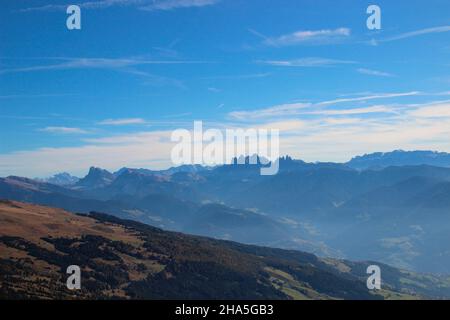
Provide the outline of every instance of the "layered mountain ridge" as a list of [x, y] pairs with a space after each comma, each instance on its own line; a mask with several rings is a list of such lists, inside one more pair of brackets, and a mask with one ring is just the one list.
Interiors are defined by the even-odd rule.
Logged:
[[[376, 291], [367, 290], [366, 283], [366, 267], [374, 262], [352, 262], [343, 260], [321, 259], [311, 254], [295, 251], [245, 245], [237, 243], [169, 232], [130, 220], [123, 220], [109, 215], [93, 212], [88, 215], [78, 215], [59, 209], [34, 205], [13, 201], [0, 201], [0, 297], [8, 299], [214, 299], [400, 299], [441, 298], [450, 296], [450, 286], [445, 278], [417, 274], [400, 270], [381, 264], [383, 272], [383, 289]], [[70, 265], [78, 265], [81, 270], [81, 291], [71, 291], [66, 288], [66, 268]]]
[[[91, 211], [107, 212], [121, 218], [131, 219], [166, 229], [259, 245], [308, 251], [322, 256], [381, 261], [395, 266], [423, 272], [449, 273], [450, 257], [446, 248], [450, 235], [450, 168], [425, 164], [412, 165], [380, 166], [380, 153], [357, 159], [376, 159], [369, 169], [352, 168], [350, 164], [328, 163], [308, 163], [288, 157], [280, 158], [280, 172], [273, 176], [260, 176], [259, 164], [235, 164], [206, 168], [190, 166], [163, 172], [140, 169], [124, 168], [114, 173], [98, 168], [91, 168], [88, 175], [74, 184], [62, 186], [20, 177], [0, 178], [0, 198], [15, 200], [58, 207], [71, 211], [87, 213]], [[448, 154], [432, 152], [396, 152], [383, 154], [383, 158], [420, 158], [445, 160]]]

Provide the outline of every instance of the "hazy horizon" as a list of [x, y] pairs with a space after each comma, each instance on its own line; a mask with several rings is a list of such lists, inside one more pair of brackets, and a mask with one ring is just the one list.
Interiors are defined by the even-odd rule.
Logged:
[[[0, 96], [1, 110], [0, 176], [15, 174], [30, 176], [46, 176], [62, 170], [79, 174], [92, 165], [110, 169], [125, 166], [161, 169], [170, 167], [171, 133], [178, 128], [191, 130], [194, 121], [201, 120], [207, 128], [271, 128], [280, 130], [280, 152], [309, 162], [318, 161], [344, 162], [357, 155], [378, 151], [430, 149], [450, 152], [450, 115], [449, 42], [450, 22], [447, 14], [450, 4], [439, 2], [440, 6], [409, 3], [406, 12], [401, 2], [378, 1], [383, 17], [381, 30], [367, 30], [367, 1], [356, 3], [345, 0], [336, 6], [327, 1], [268, 3], [260, 5], [255, 1], [240, 2], [212, 0], [201, 2], [173, 2], [167, 7], [148, 1], [81, 3], [82, 21], [81, 30], [67, 30], [64, 0], [42, 7], [35, 1], [7, 2], [1, 12]], [[426, 12], [421, 19], [417, 19], [417, 12]], [[260, 18], [270, 14], [270, 21]]]
[[[186, 165], [171, 165], [158, 168], [149, 166], [135, 167], [127, 165], [116, 167], [112, 167], [108, 168], [95, 165], [91, 165], [87, 167], [83, 170], [78, 172], [71, 172], [62, 168], [51, 173], [47, 175], [39, 176], [29, 176], [17, 174], [14, 173], [1, 176], [0, 177], [15, 176], [19, 176], [31, 179], [43, 179], [55, 176], [55, 175], [63, 173], [67, 173], [74, 177], [81, 178], [87, 175], [91, 168], [96, 168], [106, 170], [112, 173], [115, 173], [125, 168], [130, 169], [140, 169], [156, 171], [162, 171], [167, 170], [173, 168], [177, 168]], [[321, 163], [329, 163], [344, 164], [350, 161], [355, 158], [379, 153], [388, 154], [388, 153], [401, 152], [407, 153], [414, 152], [425, 152], [450, 154], [446, 152], [442, 151], [434, 150], [408, 150], [397, 149], [389, 151], [377, 151], [361, 154], [357, 154], [348, 159], [344, 161], [330, 161], [324, 160], [308, 161], [304, 159], [295, 157], [289, 154], [284, 154], [279, 157], [280, 158], [290, 157], [292, 160], [299, 161], [303, 161], [306, 163], [318, 164]], [[222, 163], [212, 166], [205, 164], [199, 163], [185, 164], [188, 166], [192, 166], [199, 165], [205, 167], [210, 167], [221, 166], [230, 163]]]

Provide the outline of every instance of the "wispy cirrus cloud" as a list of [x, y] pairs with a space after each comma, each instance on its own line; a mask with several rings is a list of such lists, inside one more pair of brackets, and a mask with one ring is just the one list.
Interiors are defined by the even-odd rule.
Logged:
[[450, 26], [437, 26], [439, 27], [434, 27], [422, 29], [410, 32], [403, 33], [389, 38], [384, 39], [383, 41], [387, 42], [388, 41], [393, 41], [398, 40], [415, 37], [428, 34], [450, 32]]
[[58, 134], [85, 134], [89, 133], [88, 131], [80, 128], [74, 127], [61, 127], [53, 126], [49, 126], [44, 128], [38, 130], [38, 131], [51, 133]]
[[252, 120], [256, 119], [269, 118], [294, 115], [298, 114], [300, 109], [304, 109], [313, 105], [309, 103], [294, 103], [292, 104], [288, 104], [278, 105], [267, 108], [250, 111], [234, 111], [229, 113], [228, 116], [233, 119], [238, 120]]
[[327, 115], [331, 116], [336, 115], [358, 115], [376, 113], [396, 113], [393, 109], [388, 106], [382, 105], [376, 105], [374, 106], [358, 108], [354, 108], [338, 110], [324, 110], [312, 111], [303, 113], [303, 114], [308, 115]]
[[372, 76], [383, 77], [394, 77], [394, 75], [390, 73], [376, 70], [363, 68], [358, 68], [357, 71], [358, 73]]
[[25, 8], [17, 11], [21, 12], [44, 11], [49, 11], [66, 10], [70, 4], [75, 4], [84, 9], [102, 9], [109, 8], [115, 6], [134, 6], [149, 2], [149, 0], [100, 0], [98, 1], [88, 1], [80, 3], [55, 4], [50, 4], [41, 6]]
[[341, 28], [333, 29], [311, 30], [302, 30], [291, 33], [278, 36], [274, 37], [268, 37], [254, 30], [249, 29], [249, 31], [263, 39], [263, 44], [269, 46], [280, 47], [296, 45], [319, 44], [326, 44], [335, 43], [347, 38], [351, 35], [351, 31], [349, 28], [345, 28]]
[[[277, 117], [278, 118], [295, 116], [296, 115], [346, 115], [359, 114], [382, 113], [393, 113], [394, 111], [387, 106], [378, 105], [369, 107], [357, 108], [353, 107], [349, 108], [332, 110], [322, 109], [319, 108], [337, 104], [354, 102], [366, 102], [371, 100], [395, 98], [418, 95], [421, 92], [415, 91], [411, 92], [395, 93], [387, 93], [375, 94], [364, 96], [337, 99], [313, 103], [297, 103], [278, 105], [266, 108], [248, 111], [234, 111], [229, 113], [228, 116], [232, 119], [242, 121], [255, 120], [260, 119]], [[319, 109], [311, 110], [313, 107]]]
[[208, 63], [205, 61], [193, 61], [171, 60], [153, 60], [145, 59], [123, 58], [72, 58], [56, 57], [54, 58], [47, 58], [44, 60], [59, 61], [63, 61], [56, 63], [35, 65], [31, 66], [15, 68], [6, 68], [0, 70], [0, 74], [11, 73], [31, 72], [36, 71], [58, 70], [77, 69], [86, 69], [90, 68], [105, 69], [111, 69], [122, 70], [136, 73], [139, 71], [132, 69], [126, 69], [135, 66], [169, 64], [193, 64]]
[[123, 118], [119, 119], [106, 119], [99, 122], [97, 123], [100, 125], [119, 126], [129, 125], [133, 125], [146, 124], [147, 123], [144, 119], [140, 118]]
[[353, 61], [341, 60], [324, 58], [312, 57], [303, 58], [291, 60], [259, 60], [255, 62], [257, 63], [282, 67], [319, 67], [334, 66], [342, 64], [354, 64], [357, 62]]
[[246, 79], [263, 78], [267, 77], [271, 75], [271, 73], [253, 73], [249, 74], [245, 74], [225, 75], [220, 75], [214, 76], [202, 77], [199, 79], [208, 80], [235, 80]]
[[172, 10], [182, 8], [199, 7], [210, 6], [216, 4], [221, 0], [155, 0], [151, 4], [144, 6], [140, 7], [141, 10], [153, 11], [158, 10]]
[[421, 94], [421, 92], [419, 91], [411, 91], [409, 92], [405, 92], [383, 93], [377, 93], [355, 97], [346, 98], [342, 98], [331, 100], [321, 102], [317, 103], [318, 106], [335, 104], [340, 103], [355, 102], [362, 101], [366, 101], [378, 99], [385, 99], [402, 97], [415, 96]]
[[80, 3], [60, 4], [52, 4], [35, 7], [31, 7], [19, 10], [19, 12], [46, 11], [65, 10], [71, 4], [76, 4], [84, 9], [106, 9], [112, 7], [136, 7], [141, 10], [149, 11], [164, 10], [172, 10], [181, 8], [202, 7], [216, 4], [221, 0], [100, 0], [98, 1], [89, 1]]
[[390, 106], [378, 105], [368, 107], [326, 110], [307, 110], [304, 108], [314, 106], [313, 104], [289, 104], [291, 105], [286, 105], [282, 108], [274, 107], [261, 110], [251, 111], [238, 111], [229, 113], [230, 117], [236, 120], [255, 120], [265, 118], [285, 118], [291, 116], [332, 116], [355, 115], [361, 115], [377, 113], [396, 113]]
[[143, 69], [143, 67], [153, 65], [170, 65], [195, 64], [212, 63], [208, 61], [167, 60], [155, 60], [135, 58], [74, 58], [57, 57], [53, 58], [44, 58], [40, 60], [51, 60], [51, 63], [34, 65], [30, 66], [0, 69], [0, 74], [28, 73], [35, 72], [74, 70], [92, 69], [103, 70], [111, 70], [128, 74], [143, 78], [145, 84], [156, 86], [174, 86], [182, 89], [186, 88], [183, 82], [177, 79], [154, 74]]
[[62, 97], [73, 96], [74, 94], [54, 93], [50, 93], [46, 94], [20, 94], [6, 95], [2, 95], [1, 94], [0, 99], [7, 99], [26, 98], [41, 98], [58, 97]]

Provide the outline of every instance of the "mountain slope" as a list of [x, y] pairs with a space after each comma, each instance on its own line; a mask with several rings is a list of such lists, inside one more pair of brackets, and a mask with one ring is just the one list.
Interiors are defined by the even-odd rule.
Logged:
[[[276, 242], [284, 244], [280, 247], [306, 250], [305, 244], [292, 241], [302, 237], [302, 233], [286, 224], [275, 220], [270, 217], [245, 210], [238, 210], [221, 205], [205, 204], [198, 204], [190, 201], [180, 200], [168, 194], [148, 194], [143, 197], [119, 192], [108, 200], [103, 200], [84, 198], [85, 194], [75, 190], [67, 189], [23, 178], [12, 177], [4, 179], [0, 177], [0, 198], [51, 206], [82, 213], [87, 213], [91, 211], [107, 212], [121, 218], [134, 220], [166, 229], [243, 242], [252, 244], [269, 245]], [[316, 248], [313, 244], [308, 247], [321, 251], [322, 247]], [[131, 177], [124, 173], [125, 179]], [[122, 186], [126, 188], [127, 184], [123, 182]], [[132, 189], [132, 183], [128, 184]]]
[[427, 165], [411, 166], [394, 166], [378, 169], [356, 170], [342, 164], [326, 163], [307, 163], [286, 157], [280, 159], [280, 172], [274, 176], [260, 176], [259, 165], [226, 165], [195, 172], [177, 172], [170, 174], [161, 174], [156, 171], [148, 172], [144, 169], [123, 169], [113, 175], [100, 169], [93, 168], [84, 180], [93, 182], [85, 187], [63, 187], [19, 177], [0, 178], [0, 198], [22, 201], [58, 207], [71, 211], [86, 213], [90, 211], [107, 212], [121, 218], [135, 220], [165, 229], [259, 245], [306, 251], [323, 256], [382, 261], [399, 267], [417, 271], [447, 273], [450, 269], [450, 253], [447, 247], [450, 231], [450, 168], [436, 167]]
[[[83, 299], [87, 298], [192, 299], [286, 299], [294, 298], [315, 299], [343, 298], [348, 299], [379, 299], [385, 297], [411, 297], [430, 285], [431, 280], [442, 284], [440, 294], [450, 294], [449, 288], [434, 278], [420, 282], [417, 277], [392, 268], [390, 274], [397, 282], [385, 283], [385, 289], [377, 294], [368, 291], [365, 285], [365, 276], [361, 272], [367, 264], [355, 263], [351, 269], [343, 261], [331, 260], [325, 261], [306, 253], [252, 246], [169, 232], [136, 222], [123, 220], [103, 214], [93, 213], [89, 216], [73, 214], [57, 209], [9, 201], [1, 201], [0, 207], [0, 298], [42, 298]], [[67, 265], [79, 265], [82, 270], [82, 291], [68, 291], [65, 286]], [[397, 284], [414, 282], [416, 285], [404, 285], [400, 288]], [[410, 281], [400, 281], [401, 276]]]

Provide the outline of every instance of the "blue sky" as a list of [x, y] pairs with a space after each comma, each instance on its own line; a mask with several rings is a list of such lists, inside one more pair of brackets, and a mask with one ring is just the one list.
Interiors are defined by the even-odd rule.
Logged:
[[[266, 127], [281, 129], [281, 152], [310, 161], [345, 161], [357, 154], [398, 149], [430, 149], [450, 152], [450, 3], [446, 0], [416, 1], [341, 1], [187, 0], [122, 0], [80, 1], [82, 30], [67, 30], [66, 24], [68, 1], [23, 1], [3, 3], [0, 16], [0, 175], [45, 176], [63, 170], [82, 176], [92, 164], [113, 170], [123, 166], [161, 168], [170, 167], [170, 133], [177, 128], [192, 128], [193, 120], [201, 120], [209, 127]], [[382, 11], [382, 29], [374, 31], [366, 28], [366, 8], [371, 4], [378, 4]]]

